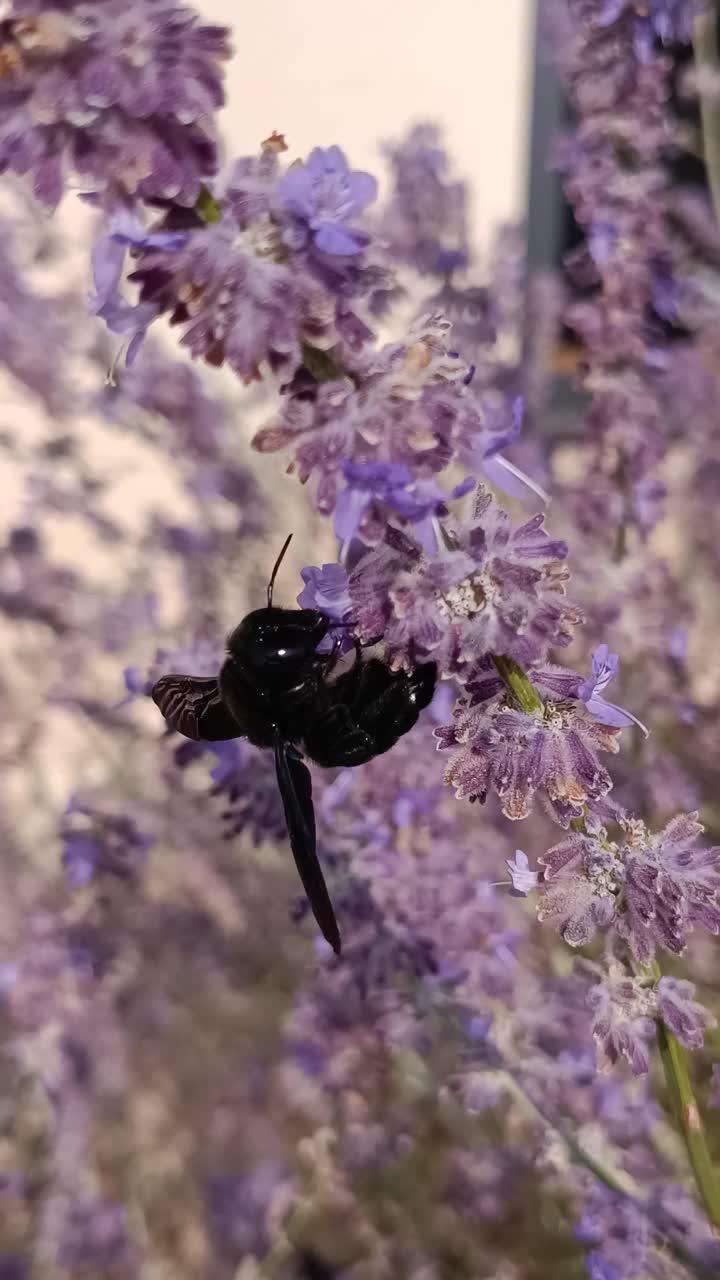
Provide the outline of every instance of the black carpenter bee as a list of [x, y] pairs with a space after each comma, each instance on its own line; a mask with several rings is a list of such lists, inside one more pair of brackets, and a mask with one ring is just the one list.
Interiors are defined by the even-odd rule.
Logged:
[[318, 653], [318, 645], [336, 625], [319, 610], [282, 608], [272, 605], [275, 578], [292, 536], [288, 536], [274, 566], [267, 590], [267, 607], [250, 612], [228, 637], [227, 656], [216, 678], [174, 674], [163, 676], [153, 685], [152, 696], [170, 728], [195, 741], [218, 741], [243, 736], [256, 746], [273, 749], [277, 776], [291, 847], [302, 883], [319, 928], [336, 953], [340, 953], [340, 934], [316, 852], [316, 837], [311, 778], [300, 751], [324, 768], [357, 766], [388, 750], [415, 725], [421, 710], [431, 702], [438, 674], [434, 663], [421, 664], [411, 673], [393, 671], [379, 658], [362, 659], [362, 645], [356, 641], [353, 667], [331, 680], [343, 642], [337, 634], [329, 653]]

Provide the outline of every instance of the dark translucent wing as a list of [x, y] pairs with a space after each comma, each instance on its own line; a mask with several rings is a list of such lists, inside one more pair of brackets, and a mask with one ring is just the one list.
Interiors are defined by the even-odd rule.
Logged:
[[178, 674], [170, 674], [160, 678], [153, 687], [151, 695], [170, 728], [195, 741], [221, 741], [241, 736], [241, 730], [222, 702], [217, 678], [196, 677]]
[[316, 852], [316, 833], [310, 773], [303, 762], [277, 733], [273, 743], [278, 782], [283, 804], [291, 847], [299, 874], [315, 918], [324, 936], [337, 955], [341, 949], [341, 940], [333, 908]]

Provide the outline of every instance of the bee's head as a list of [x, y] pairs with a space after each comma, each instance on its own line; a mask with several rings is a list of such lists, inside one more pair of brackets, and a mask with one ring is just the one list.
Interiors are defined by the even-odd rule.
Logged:
[[286, 609], [270, 607], [256, 610], [247, 615], [228, 637], [227, 645], [230, 655], [248, 671], [257, 674], [258, 678], [269, 678], [277, 684], [294, 684], [309, 669], [318, 663], [317, 647], [328, 631], [329, 623], [325, 616], [317, 610], [305, 609]]

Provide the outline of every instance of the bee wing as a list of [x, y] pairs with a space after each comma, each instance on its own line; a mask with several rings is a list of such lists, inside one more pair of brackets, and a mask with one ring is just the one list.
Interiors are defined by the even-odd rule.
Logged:
[[282, 799], [291, 847], [299, 874], [314, 916], [324, 936], [338, 955], [341, 949], [340, 935], [333, 908], [316, 852], [316, 833], [310, 774], [305, 764], [283, 739], [276, 733], [273, 744], [278, 783]]
[[195, 741], [221, 741], [241, 736], [241, 731], [222, 701], [217, 678], [197, 677], [179, 674], [170, 674], [162, 677], [154, 684], [151, 695], [170, 728]]

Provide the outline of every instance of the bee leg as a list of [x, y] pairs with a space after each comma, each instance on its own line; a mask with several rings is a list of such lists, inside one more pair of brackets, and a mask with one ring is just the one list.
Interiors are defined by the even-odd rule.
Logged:
[[438, 672], [434, 663], [422, 664], [411, 673], [390, 671], [380, 663], [368, 663], [364, 669], [367, 674], [365, 686], [355, 693], [351, 713], [357, 726], [369, 734], [375, 742], [375, 755], [384, 753], [415, 725], [421, 711], [432, 700]]
[[332, 648], [327, 657], [324, 667], [323, 675], [326, 677], [331, 673], [337, 663], [342, 645], [342, 636], [336, 635], [334, 639]]
[[326, 712], [315, 720], [304, 736], [303, 743], [307, 756], [322, 767], [350, 767], [368, 762], [377, 753], [373, 737], [354, 721], [347, 707], [341, 704], [336, 704], [329, 707]]

